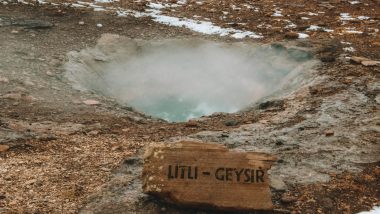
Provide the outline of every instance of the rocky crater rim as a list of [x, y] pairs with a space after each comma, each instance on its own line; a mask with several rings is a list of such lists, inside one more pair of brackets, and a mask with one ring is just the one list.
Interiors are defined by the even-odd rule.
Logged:
[[198, 39], [138, 40], [112, 34], [103, 34], [95, 47], [68, 53], [69, 61], [65, 64], [66, 76], [77, 90], [89, 90], [113, 98], [120, 104], [129, 106], [148, 115], [166, 120], [170, 122], [181, 122], [200, 117], [210, 115], [216, 112], [234, 113], [253, 105], [257, 101], [274, 94], [283, 94], [293, 90], [303, 83], [307, 75], [319, 62], [313, 58], [313, 50], [288, 44], [262, 44], [243, 42], [220, 42]]

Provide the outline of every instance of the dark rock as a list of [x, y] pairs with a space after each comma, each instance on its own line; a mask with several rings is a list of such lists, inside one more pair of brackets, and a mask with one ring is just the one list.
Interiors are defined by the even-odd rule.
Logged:
[[300, 62], [309, 60], [313, 58], [313, 54], [310, 52], [299, 48], [295, 48], [293, 47], [288, 49], [288, 53], [292, 58], [293, 59]]
[[332, 130], [326, 130], [325, 133], [326, 136], [333, 136], [334, 135], [334, 131]]
[[326, 198], [322, 198], [321, 203], [323, 206], [323, 207], [328, 209], [329, 210], [333, 209], [334, 208], [334, 204], [335, 204], [333, 200], [331, 198], [327, 197]]
[[284, 145], [285, 141], [281, 139], [276, 139], [275, 144], [279, 146]]
[[235, 126], [239, 124], [239, 121], [233, 120], [228, 120], [223, 123], [227, 126]]
[[224, 138], [228, 138], [230, 136], [228, 134], [224, 133], [220, 135], [222, 136], [220, 137]]
[[53, 27], [53, 24], [49, 22], [41, 20], [17, 20], [12, 22], [11, 25], [16, 26], [20, 26], [29, 29], [45, 29]]
[[326, 56], [321, 56], [320, 59], [322, 62], [334, 62], [336, 59], [336, 57], [332, 55], [324, 55]]
[[272, 46], [271, 47], [277, 50], [281, 51], [286, 50], [286, 48], [283, 44], [279, 43], [274, 43], [270, 45]]
[[259, 104], [258, 108], [261, 110], [269, 109], [270, 108], [276, 108], [283, 109], [284, 107], [284, 101], [282, 100], [273, 100], [269, 101], [266, 101]]
[[142, 163], [142, 159], [138, 157], [132, 157], [130, 158], [129, 158], [125, 160], [124, 159], [124, 164], [129, 165], [133, 165], [140, 164]]
[[285, 38], [288, 39], [297, 39], [299, 37], [298, 33], [294, 32], [288, 32], [285, 34]]

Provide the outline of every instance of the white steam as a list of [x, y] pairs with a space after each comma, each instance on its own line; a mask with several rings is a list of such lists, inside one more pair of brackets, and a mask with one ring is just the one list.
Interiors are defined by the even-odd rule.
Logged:
[[129, 105], [145, 113], [171, 121], [182, 121], [216, 112], [234, 112], [281, 88], [290, 72], [300, 66], [303, 55], [298, 52], [292, 54], [283, 49], [274, 49], [270, 47], [254, 46], [241, 43], [228, 44], [197, 40], [174, 40], [146, 41], [134, 40], [111, 35], [105, 35], [99, 41], [97, 47], [70, 53], [70, 60], [66, 65], [67, 77], [82, 88], [93, 90], [108, 96], [116, 98], [120, 103]]

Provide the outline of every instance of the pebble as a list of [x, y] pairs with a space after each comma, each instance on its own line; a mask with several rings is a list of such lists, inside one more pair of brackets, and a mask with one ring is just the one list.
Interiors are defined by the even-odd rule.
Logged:
[[103, 25], [99, 23], [100, 24], [95, 25], [99, 28], [103, 27]]
[[291, 203], [297, 201], [297, 198], [296, 197], [287, 195], [283, 195], [281, 198], [281, 202], [286, 203]]
[[4, 152], [8, 150], [9, 150], [10, 147], [6, 145], [0, 145], [0, 152]]
[[283, 181], [282, 179], [278, 178], [271, 178], [270, 181], [270, 187], [278, 191], [283, 191], [287, 190], [287, 186]]
[[83, 103], [87, 105], [99, 105], [100, 103], [100, 102], [96, 100], [92, 100], [90, 99], [88, 100], [84, 100]]
[[380, 104], [380, 95], [377, 95], [375, 99], [376, 103]]
[[362, 61], [361, 64], [365, 66], [375, 66], [380, 64], [380, 61], [366, 60], [368, 61]]
[[1, 77], [0, 75], [0, 82], [4, 83], [8, 83], [9, 81], [9, 79], [5, 77]]
[[24, 80], [26, 81], [23, 81], [23, 84], [27, 86], [34, 86], [35, 85], [32, 81], [28, 80]]
[[298, 39], [299, 36], [298, 33], [292, 32], [288, 32], [285, 34], [285, 38], [288, 39]]
[[1, 96], [1, 98], [15, 100], [20, 100], [22, 97], [23, 96], [19, 93], [11, 93]]
[[332, 130], [326, 130], [325, 132], [325, 136], [333, 136], [334, 135], [334, 131]]
[[352, 56], [350, 59], [351, 61], [352, 62], [360, 64], [362, 61], [367, 61], [370, 59], [363, 57]]
[[79, 21], [78, 24], [80, 25], [84, 25], [85, 24], [84, 21]]

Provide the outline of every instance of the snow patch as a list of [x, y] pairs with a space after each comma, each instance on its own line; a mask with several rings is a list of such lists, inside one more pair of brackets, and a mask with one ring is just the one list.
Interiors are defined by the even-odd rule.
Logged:
[[309, 37], [309, 35], [304, 33], [298, 33], [298, 38], [300, 39], [304, 39]]
[[355, 48], [351, 47], [344, 47], [343, 50], [347, 52], [355, 52], [356, 51]]
[[310, 27], [305, 30], [308, 31], [316, 31], [321, 30], [325, 32], [333, 32], [334, 30], [323, 28], [325, 27], [321, 27], [316, 25], [310, 25]]
[[343, 21], [347, 21], [354, 20], [353, 16], [352, 18], [351, 15], [348, 13], [340, 13], [340, 20]]
[[350, 1], [351, 6], [352, 5], [359, 4], [362, 2], [358, 1]]
[[380, 214], [380, 206], [375, 207], [377, 206], [373, 207], [373, 209], [369, 211], [364, 211], [357, 214]]
[[95, 3], [111, 3], [115, 1], [112, 0], [95, 0]]

